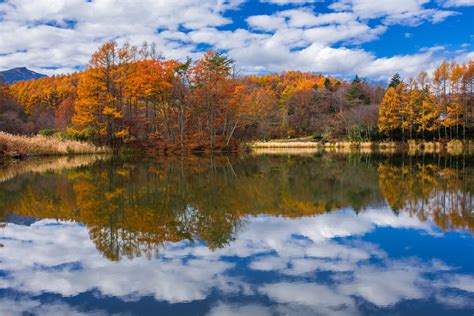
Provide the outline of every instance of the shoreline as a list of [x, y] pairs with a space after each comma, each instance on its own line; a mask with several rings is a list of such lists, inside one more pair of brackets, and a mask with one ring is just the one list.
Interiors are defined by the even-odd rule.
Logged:
[[0, 159], [20, 159], [30, 157], [55, 157], [77, 155], [104, 154], [111, 153], [111, 149], [107, 147], [99, 147], [89, 143], [79, 141], [39, 135], [30, 136], [16, 135], [6, 133], [0, 131]]
[[355, 142], [345, 141], [327, 142], [305, 141], [277, 140], [275, 141], [262, 142], [264, 141], [251, 142], [244, 144], [251, 152], [260, 151], [284, 151], [293, 152], [298, 151], [307, 152], [311, 151], [315, 152], [322, 151], [353, 152], [373, 153], [382, 152], [409, 152], [432, 153], [440, 153], [457, 154], [474, 152], [474, 141], [470, 140], [463, 142], [459, 140], [454, 140], [449, 142], [421, 141], [396, 142], [396, 141]]
[[[305, 137], [298, 139], [277, 139], [265, 142], [264, 141], [244, 142], [226, 149], [221, 148], [212, 152], [204, 147], [200, 147], [201, 151], [197, 151], [193, 148], [186, 148], [186, 150], [177, 150], [182, 148], [161, 144], [146, 148], [139, 148], [129, 147], [130, 152], [143, 150], [143, 154], [150, 156], [175, 155], [179, 152], [187, 154], [226, 154], [245, 152], [260, 154], [304, 154], [308, 155], [320, 152], [353, 153], [394, 153], [401, 152], [429, 154], [451, 154], [456, 155], [465, 153], [469, 154], [474, 153], [474, 140], [463, 142], [459, 140], [453, 140], [449, 142], [425, 141], [417, 141], [411, 140], [407, 142], [387, 141], [359, 142], [342, 141], [326, 142], [318, 142]], [[99, 147], [85, 142], [38, 135], [34, 136], [20, 136], [0, 132], [0, 160], [20, 160], [25, 158], [48, 157], [60, 157], [102, 154], [111, 154], [112, 150], [107, 147]]]

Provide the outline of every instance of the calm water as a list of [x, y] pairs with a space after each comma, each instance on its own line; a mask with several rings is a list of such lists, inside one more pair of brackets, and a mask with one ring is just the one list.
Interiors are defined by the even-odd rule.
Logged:
[[324, 154], [301, 157], [275, 156], [194, 158], [145, 161], [83, 157], [25, 161], [0, 168], [0, 304], [0, 315], [104, 315], [115, 314], [138, 315], [418, 315], [474, 315], [474, 159], [470, 157], [416, 157]]

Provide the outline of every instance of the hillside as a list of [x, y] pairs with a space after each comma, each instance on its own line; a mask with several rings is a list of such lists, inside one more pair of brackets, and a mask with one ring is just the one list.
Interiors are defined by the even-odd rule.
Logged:
[[19, 68], [14, 68], [9, 70], [3, 71], [0, 72], [0, 82], [4, 81], [9, 84], [11, 84], [18, 81], [36, 79], [44, 77], [48, 77], [46, 75], [38, 73], [28, 69], [25, 67], [17, 67]]

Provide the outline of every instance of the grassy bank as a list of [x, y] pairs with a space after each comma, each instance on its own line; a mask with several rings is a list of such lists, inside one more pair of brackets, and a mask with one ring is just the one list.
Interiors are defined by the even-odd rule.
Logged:
[[299, 150], [307, 152], [312, 150], [315, 151], [331, 151], [346, 152], [357, 151], [370, 153], [371, 152], [387, 152], [405, 151], [414, 152], [437, 153], [445, 152], [455, 154], [465, 152], [474, 152], [474, 142], [468, 141], [464, 143], [458, 140], [454, 140], [449, 142], [438, 142], [408, 141], [407, 143], [386, 141], [382, 142], [351, 142], [347, 141], [327, 142], [318, 142], [310, 140], [300, 139], [294, 140], [274, 140], [266, 142], [258, 141], [245, 144], [253, 151], [263, 152], [276, 151], [280, 152], [285, 151], [292, 151]]
[[59, 155], [82, 154], [94, 154], [109, 153], [110, 149], [106, 147], [98, 147], [85, 142], [76, 141], [38, 135], [34, 136], [21, 136], [0, 132], [0, 157], [15, 157], [38, 156], [52, 156]]

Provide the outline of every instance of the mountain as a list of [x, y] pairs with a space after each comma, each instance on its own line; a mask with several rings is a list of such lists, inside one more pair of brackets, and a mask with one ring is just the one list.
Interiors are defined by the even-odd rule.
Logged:
[[371, 86], [375, 88], [379, 87], [384, 88], [386, 88], [388, 84], [388, 81], [386, 80], [368, 80], [367, 83]]
[[8, 70], [4, 71], [0, 71], [0, 81], [1, 83], [2, 79], [8, 83], [9, 84], [11, 84], [17, 81], [26, 80], [36, 79], [44, 77], [48, 77], [46, 75], [35, 72], [30, 70], [25, 67], [17, 67], [19, 68], [15, 68]]

